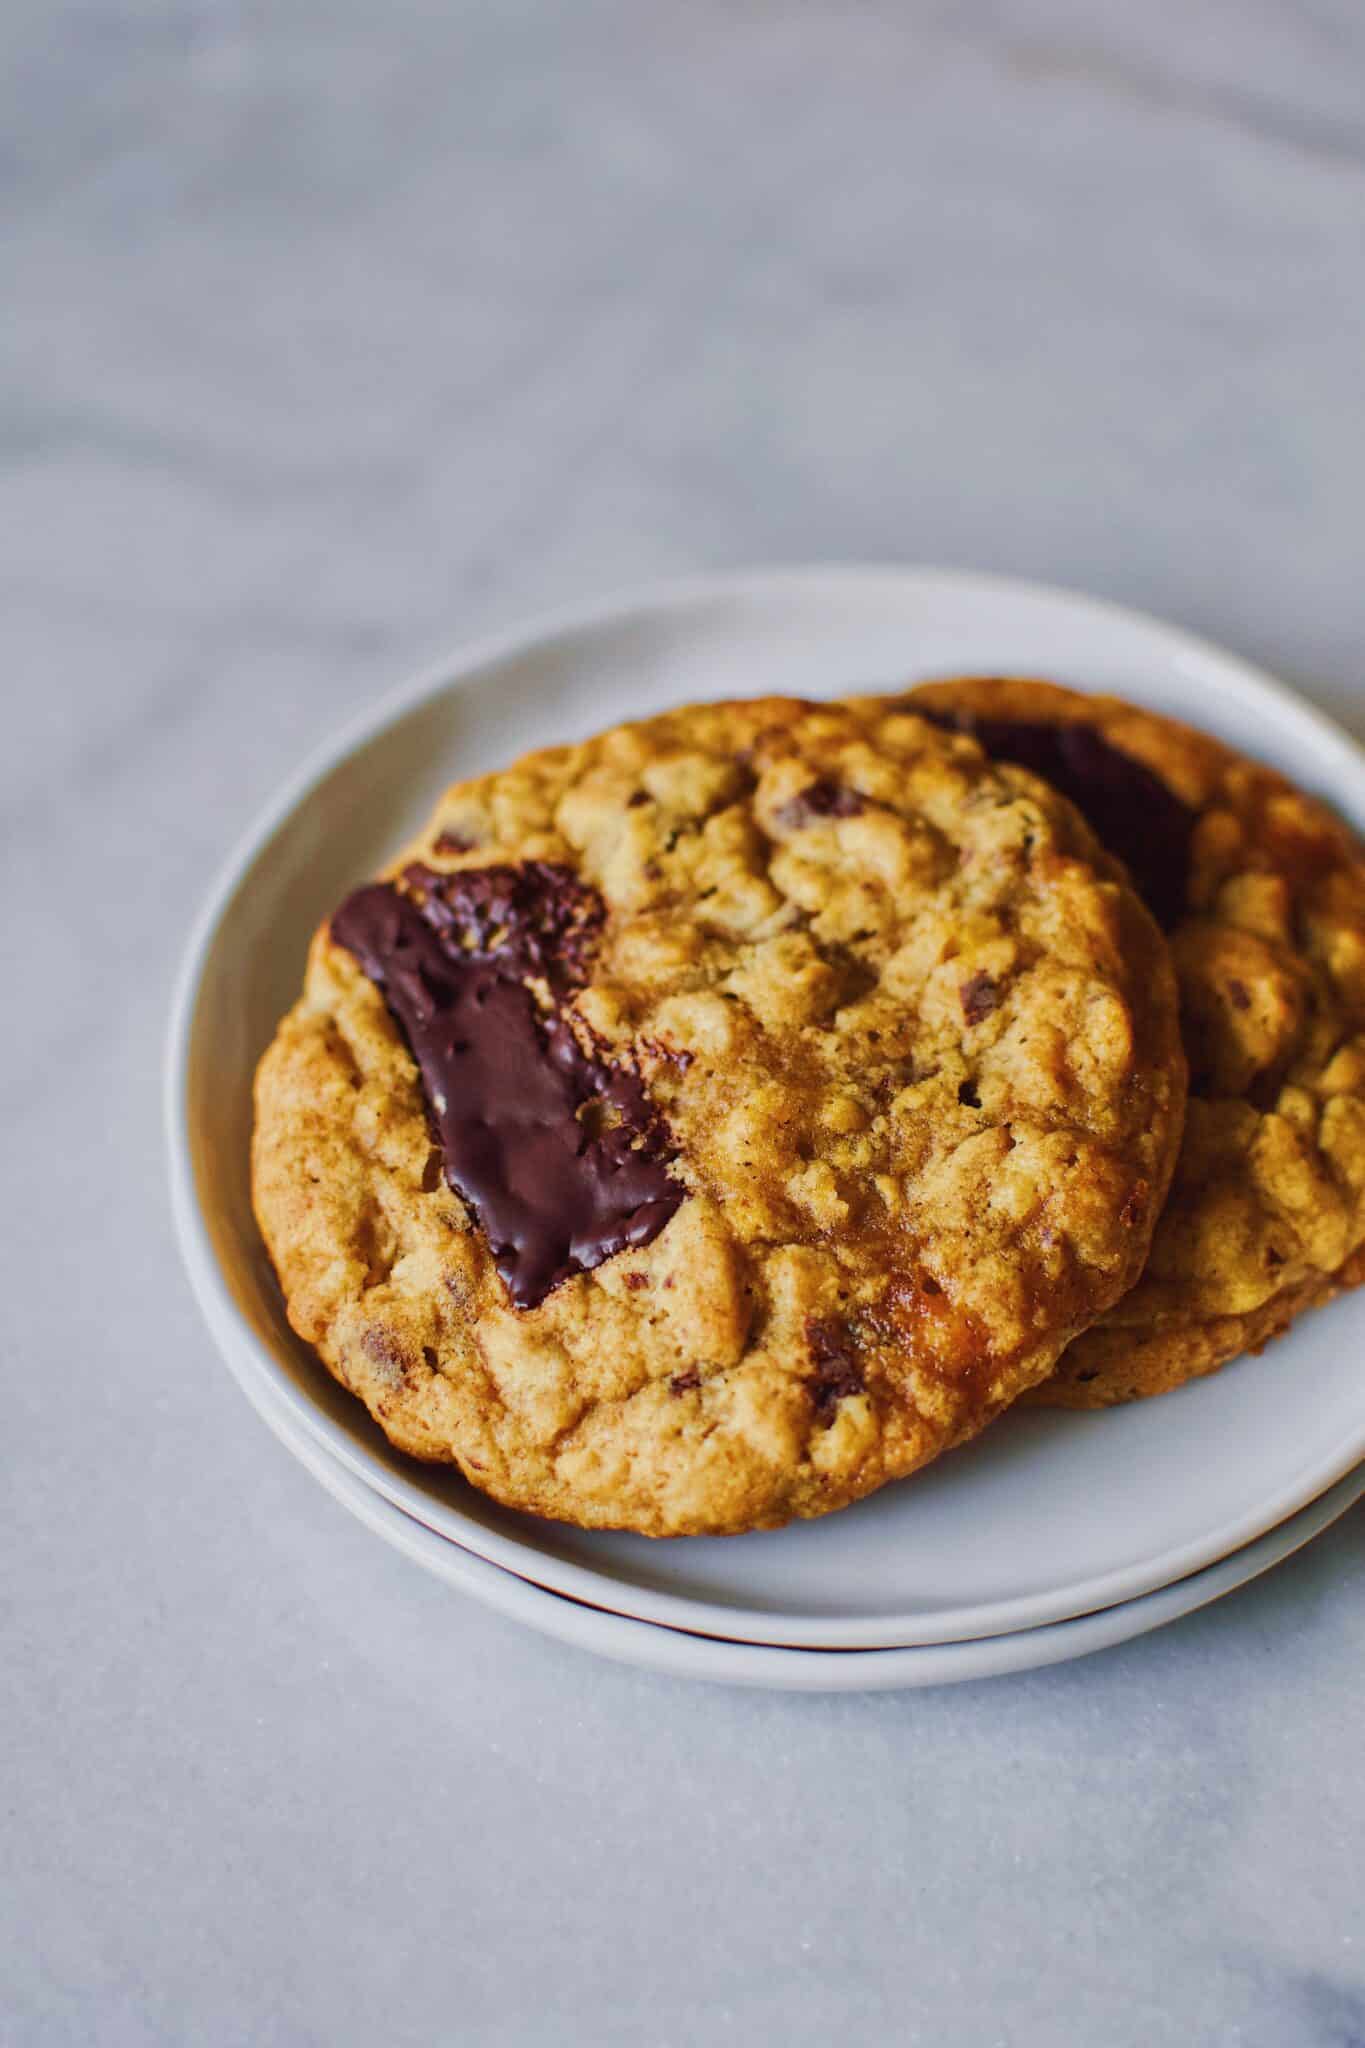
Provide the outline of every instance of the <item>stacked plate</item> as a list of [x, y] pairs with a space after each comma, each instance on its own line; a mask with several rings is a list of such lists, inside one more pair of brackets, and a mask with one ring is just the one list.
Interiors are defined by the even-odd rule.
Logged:
[[808, 1690], [915, 1686], [1029, 1668], [1123, 1641], [1216, 1598], [1296, 1549], [1365, 1492], [1365, 1299], [1348, 1298], [1303, 1319], [1261, 1360], [1246, 1359], [1173, 1395], [1098, 1414], [1020, 1410], [926, 1472], [840, 1514], [768, 1535], [664, 1541], [580, 1531], [503, 1511], [447, 1472], [406, 1461], [292, 1335], [250, 1209], [248, 1167], [252, 1068], [299, 985], [310, 932], [351, 886], [415, 829], [446, 782], [499, 765], [527, 748], [691, 699], [776, 692], [820, 697], [966, 671], [1043, 674], [1075, 688], [1108, 691], [1194, 721], [1281, 768], [1365, 830], [1365, 755], [1323, 716], [1236, 659], [1155, 622], [1058, 591], [942, 572], [833, 570], [764, 575], [669, 589], [473, 649], [418, 683], [309, 766], [249, 837], [207, 907], [185, 963], [169, 1044], [168, 1107], [175, 1212], [190, 1277], [224, 1356], [258, 1410], [305, 1466], [368, 1526], [449, 1583], [541, 1629], [608, 1655], [679, 1674]]

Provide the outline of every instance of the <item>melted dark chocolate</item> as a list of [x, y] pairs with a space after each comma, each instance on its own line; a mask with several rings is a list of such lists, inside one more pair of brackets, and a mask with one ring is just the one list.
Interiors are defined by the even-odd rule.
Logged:
[[782, 805], [775, 814], [778, 822], [790, 829], [802, 828], [819, 819], [852, 817], [860, 814], [865, 808], [865, 800], [859, 792], [828, 778], [819, 778]]
[[976, 1026], [998, 1008], [1001, 1000], [1000, 986], [988, 973], [978, 971], [959, 986], [959, 1003], [967, 1026]]
[[[530, 863], [438, 874], [417, 864], [404, 871], [402, 887], [376, 883], [357, 890], [332, 917], [331, 933], [381, 989], [417, 1063], [442, 1150], [445, 1178], [474, 1211], [514, 1305], [532, 1308], [571, 1273], [593, 1269], [619, 1250], [652, 1242], [684, 1198], [685, 1189], [670, 1176], [668, 1139], [637, 1075], [585, 1053], [560, 1011], [563, 996], [584, 978], [588, 953], [602, 922], [601, 900], [564, 866]], [[550, 989], [552, 1008], [543, 1013], [527, 985], [532, 978]]]
[[1184, 912], [1194, 814], [1151, 769], [1112, 745], [1096, 728], [1082, 723], [1034, 722], [982, 716], [964, 709], [948, 711], [926, 708], [912, 698], [908, 707], [939, 727], [971, 735], [991, 758], [1017, 763], [1040, 776], [1075, 804], [1103, 844], [1125, 863], [1140, 894], [1164, 929], [1176, 923]]
[[806, 1337], [815, 1370], [806, 1381], [817, 1418], [827, 1426], [834, 1422], [841, 1399], [865, 1391], [866, 1383], [862, 1365], [846, 1326], [837, 1320], [810, 1318], [806, 1324]]

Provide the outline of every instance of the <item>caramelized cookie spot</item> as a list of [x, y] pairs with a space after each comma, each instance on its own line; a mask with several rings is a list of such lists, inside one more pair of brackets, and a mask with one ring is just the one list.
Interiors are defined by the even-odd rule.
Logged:
[[788, 829], [800, 829], [818, 820], [857, 816], [865, 809], [865, 801], [860, 793], [829, 778], [820, 778], [783, 804], [775, 813], [775, 821]]
[[807, 1379], [807, 1386], [817, 1418], [827, 1426], [833, 1423], [842, 1398], [864, 1392], [866, 1384], [862, 1366], [845, 1323], [831, 1319], [808, 1318], [805, 1327], [807, 1342], [815, 1370]]
[[1162, 927], [1170, 928], [1184, 914], [1195, 814], [1154, 771], [1110, 743], [1096, 728], [1084, 723], [1052, 723], [984, 717], [967, 710], [927, 709], [912, 698], [908, 707], [940, 728], [971, 735], [991, 758], [1016, 763], [1041, 777], [1075, 804], [1103, 844], [1125, 863], [1138, 889]]
[[867, 1313], [867, 1321], [879, 1340], [898, 1350], [908, 1350], [926, 1370], [958, 1388], [972, 1409], [984, 1409], [996, 1365], [987, 1329], [970, 1310], [962, 1308], [934, 1275], [922, 1271], [917, 1280], [894, 1274], [880, 1303]]
[[968, 1026], [975, 1026], [995, 1011], [1001, 1000], [1001, 988], [993, 977], [984, 972], [978, 972], [959, 986], [959, 999], [964, 1019]]
[[[685, 1189], [667, 1172], [674, 1151], [638, 1075], [585, 1051], [560, 1010], [565, 997], [582, 981], [604, 914], [601, 899], [566, 867], [533, 862], [440, 875], [418, 864], [404, 870], [405, 889], [386, 883], [367, 885], [350, 896], [332, 919], [331, 934], [381, 990], [418, 1066], [450, 1185], [473, 1210], [514, 1306], [535, 1307], [569, 1275], [595, 1268], [618, 1251], [652, 1242], [683, 1200]], [[527, 983], [533, 980], [550, 988], [553, 1006], [543, 1015]]]

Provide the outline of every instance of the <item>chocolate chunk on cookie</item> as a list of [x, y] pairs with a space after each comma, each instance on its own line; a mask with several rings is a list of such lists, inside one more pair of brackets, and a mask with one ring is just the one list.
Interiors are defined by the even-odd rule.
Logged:
[[[495, 1265], [517, 1307], [533, 1307], [570, 1274], [589, 1270], [627, 1246], [652, 1242], [679, 1204], [685, 1191], [667, 1172], [668, 1138], [636, 1074], [586, 1052], [563, 1017], [562, 997], [585, 977], [588, 936], [602, 923], [601, 901], [565, 867], [531, 861], [525, 865], [442, 874], [418, 863], [408, 865], [399, 882], [372, 884], [355, 892], [332, 918], [331, 933], [381, 989], [416, 1061], [440, 1138], [448, 1183], [467, 1201], [489, 1240]], [[538, 1007], [528, 979], [538, 972], [554, 995]]]
[[1163, 928], [1169, 928], [1181, 916], [1186, 900], [1193, 812], [1160, 777], [1134, 756], [1111, 744], [1099, 727], [1085, 722], [1065, 723], [994, 716], [962, 706], [945, 707], [926, 706], [923, 714], [947, 729], [970, 734], [992, 759], [1010, 761], [1029, 769], [1076, 804], [1104, 845], [1124, 861], [1137, 887]]

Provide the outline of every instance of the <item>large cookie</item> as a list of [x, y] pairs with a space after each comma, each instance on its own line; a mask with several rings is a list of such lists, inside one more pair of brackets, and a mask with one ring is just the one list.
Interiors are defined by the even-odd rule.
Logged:
[[405, 1451], [453, 1463], [499, 1501], [579, 1523], [664, 1534], [737, 1531], [824, 1513], [907, 1473], [972, 1433], [1050, 1370], [1067, 1342], [1125, 1292], [1141, 1268], [1177, 1149], [1185, 1086], [1174, 979], [1155, 925], [1072, 808], [1039, 782], [885, 703], [839, 708], [771, 700], [688, 709], [545, 753], [447, 792], [427, 832], [382, 881], [358, 890], [315, 936], [302, 995], [258, 1072], [254, 1199], [295, 1327]]
[[971, 733], [996, 759], [1024, 762], [1077, 803], [1167, 927], [1180, 984], [1191, 1088], [1185, 1138], [1169, 1199], [1141, 1282], [1067, 1352], [1055, 1377], [1033, 1397], [1053, 1404], [1093, 1407], [1168, 1390], [1280, 1335], [1297, 1314], [1357, 1280], [1365, 1228], [1365, 851], [1334, 815], [1278, 775], [1190, 728], [1109, 698], [1092, 698], [1036, 681], [975, 678], [923, 686], [905, 700], [953, 729]]

